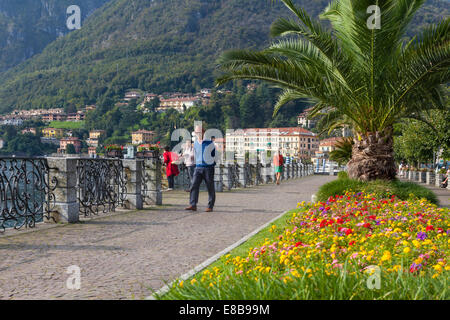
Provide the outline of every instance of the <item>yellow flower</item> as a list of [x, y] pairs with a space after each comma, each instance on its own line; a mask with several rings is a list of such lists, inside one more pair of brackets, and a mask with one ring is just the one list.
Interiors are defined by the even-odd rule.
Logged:
[[192, 279], [190, 283], [192, 284], [190, 285], [194, 285], [197, 281], [196, 279]]
[[387, 261], [391, 260], [391, 253], [388, 251], [384, 251], [382, 258], [381, 256], [381, 261]]
[[180, 287], [183, 288], [184, 282], [185, 281], [181, 281], [179, 284]]
[[434, 270], [436, 270], [438, 272], [442, 272], [442, 266], [439, 264], [437, 264], [433, 266]]
[[412, 250], [408, 247], [405, 247], [403, 250], [404, 253], [406, 254], [410, 252]]

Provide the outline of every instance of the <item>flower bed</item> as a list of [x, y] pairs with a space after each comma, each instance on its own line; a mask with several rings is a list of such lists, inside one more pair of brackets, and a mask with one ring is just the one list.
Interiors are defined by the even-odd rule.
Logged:
[[[256, 246], [249, 249], [247, 256], [225, 255], [219, 262], [187, 281], [178, 282], [163, 298], [168, 299], [448, 299], [449, 245], [450, 224], [448, 208], [440, 208], [424, 200], [410, 199], [406, 201], [397, 200], [394, 196], [386, 199], [377, 199], [373, 195], [362, 193], [347, 193], [343, 196], [331, 197], [327, 201], [310, 204], [301, 203], [296, 211], [292, 213], [286, 223], [278, 227], [272, 225], [270, 236]], [[381, 286], [371, 288], [367, 281], [378, 268]]]

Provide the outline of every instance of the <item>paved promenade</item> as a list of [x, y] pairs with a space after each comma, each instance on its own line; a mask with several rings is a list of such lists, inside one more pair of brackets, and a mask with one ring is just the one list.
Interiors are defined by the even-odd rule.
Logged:
[[[13, 236], [0, 236], [0, 299], [140, 299], [152, 294], [151, 289], [156, 290], [164, 285], [237, 241], [249, 233], [283, 212], [296, 207], [297, 203], [304, 200], [309, 201], [320, 185], [334, 179], [328, 176], [312, 176], [286, 181], [279, 186], [267, 185], [217, 194], [217, 201], [214, 213], [205, 213], [207, 193], [201, 192], [199, 209], [196, 213], [184, 211], [184, 207], [188, 204], [188, 192], [164, 192], [164, 206], [158, 209], [127, 212], [90, 220], [77, 224], [45, 228], [38, 226], [37, 231], [28, 233], [20, 232]], [[65, 272], [70, 265], [78, 265], [81, 269], [81, 290], [68, 290], [65, 283], [70, 275]]]

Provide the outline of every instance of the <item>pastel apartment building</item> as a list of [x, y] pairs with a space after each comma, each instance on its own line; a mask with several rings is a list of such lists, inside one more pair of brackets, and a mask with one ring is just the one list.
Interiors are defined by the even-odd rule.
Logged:
[[74, 146], [76, 153], [80, 153], [82, 145], [81, 141], [76, 137], [68, 137], [60, 140], [60, 147], [58, 151], [61, 152], [66, 152], [66, 149], [69, 144], [71, 144]]
[[287, 128], [255, 128], [234, 130], [234, 131], [227, 130], [225, 142], [226, 150], [241, 155], [250, 152], [254, 153], [260, 151], [275, 151], [279, 149], [283, 156], [290, 156], [301, 159], [310, 159], [319, 148], [319, 139], [316, 134], [303, 128], [295, 127]]
[[139, 131], [132, 132], [132, 144], [134, 145], [141, 144], [152, 143], [155, 137], [155, 133], [154, 131], [142, 130], [137, 130]]
[[64, 136], [64, 129], [54, 128], [46, 128], [42, 129], [42, 136], [48, 138], [60, 138]]

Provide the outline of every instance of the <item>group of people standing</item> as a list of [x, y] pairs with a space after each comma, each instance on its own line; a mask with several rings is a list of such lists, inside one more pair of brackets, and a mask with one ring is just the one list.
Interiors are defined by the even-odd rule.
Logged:
[[190, 204], [185, 210], [196, 211], [198, 202], [201, 182], [205, 181], [209, 196], [208, 205], [206, 212], [212, 212], [214, 207], [216, 197], [215, 192], [214, 178], [216, 150], [214, 143], [211, 139], [204, 139], [205, 129], [201, 126], [196, 126], [194, 131], [195, 135], [195, 142], [188, 140], [183, 149], [181, 158], [175, 153], [170, 151], [170, 147], [166, 147], [163, 156], [166, 169], [166, 173], [168, 181], [168, 191], [174, 190], [174, 179], [179, 173], [178, 165], [180, 159], [186, 164], [189, 180], [189, 188], [185, 191], [190, 192]]
[[[171, 152], [169, 146], [166, 147], [163, 156], [168, 182], [168, 191], [174, 190], [174, 178], [179, 175], [178, 165], [183, 161], [186, 167], [189, 179], [189, 188], [185, 191], [190, 193], [190, 201], [189, 206], [184, 209], [196, 212], [201, 182], [205, 181], [208, 193], [208, 206], [205, 212], [212, 212], [213, 210], [216, 198], [214, 181], [216, 149], [213, 139], [205, 139], [204, 135], [205, 131], [202, 126], [196, 126], [194, 130], [195, 138], [194, 144], [190, 139], [185, 143], [181, 157], [177, 153]], [[273, 161], [276, 178], [276, 185], [280, 184], [284, 164], [285, 160], [278, 149], [273, 158]]]

